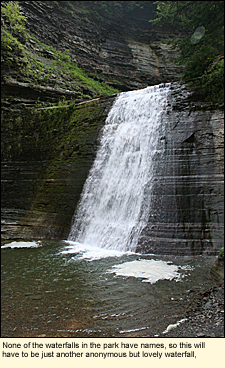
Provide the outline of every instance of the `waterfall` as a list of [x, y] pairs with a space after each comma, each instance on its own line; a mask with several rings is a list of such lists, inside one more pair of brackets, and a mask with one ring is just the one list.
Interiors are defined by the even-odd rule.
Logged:
[[95, 161], [84, 186], [80, 201], [74, 216], [72, 225], [68, 240], [103, 248], [125, 251], [134, 251], [137, 245], [139, 235], [148, 221], [151, 203], [144, 201], [144, 194], [146, 186], [152, 181], [154, 173], [153, 159], [160, 136], [159, 130], [162, 117], [167, 107], [167, 96], [170, 89], [170, 84], [148, 87], [144, 89], [120, 93], [117, 97], [107, 117]]

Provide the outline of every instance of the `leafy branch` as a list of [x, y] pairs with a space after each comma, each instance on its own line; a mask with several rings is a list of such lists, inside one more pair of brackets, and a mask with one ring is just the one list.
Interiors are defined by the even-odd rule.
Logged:
[[193, 86], [200, 89], [204, 92], [206, 101], [213, 101], [220, 107], [223, 103], [223, 94], [224, 84], [223, 80], [224, 72], [224, 1], [156, 1], [157, 9], [157, 18], [149, 22], [158, 25], [170, 24], [184, 30], [184, 36], [173, 41], [173, 46], [178, 48], [179, 56], [176, 62], [180, 65], [184, 65], [185, 67], [182, 79], [188, 81], [192, 81]]

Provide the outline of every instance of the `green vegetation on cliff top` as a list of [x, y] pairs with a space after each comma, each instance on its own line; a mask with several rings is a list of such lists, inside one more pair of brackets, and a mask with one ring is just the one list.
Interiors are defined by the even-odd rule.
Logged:
[[111, 95], [119, 91], [105, 83], [102, 79], [98, 80], [97, 76], [93, 75], [88, 75], [72, 61], [69, 55], [69, 49], [62, 52], [58, 51], [53, 47], [47, 45], [41, 42], [35, 37], [29, 33], [25, 27], [26, 18], [20, 9], [18, 2], [9, 1], [2, 4], [1, 9], [1, 55], [2, 73], [3, 77], [16, 79], [21, 82], [30, 82], [37, 85], [66, 88], [66, 89], [77, 92], [78, 96], [80, 95], [80, 99], [85, 98], [90, 98], [102, 95]]
[[169, 24], [175, 27], [179, 27], [186, 36], [175, 41], [173, 46], [178, 47], [179, 53], [178, 63], [185, 66], [183, 77], [184, 81], [189, 81], [191, 85], [200, 90], [204, 91], [206, 101], [213, 101], [218, 107], [223, 105], [224, 91], [224, 1], [156, 1], [157, 9], [157, 18], [150, 22], [157, 25], [162, 25]]
[[[174, 40], [174, 45], [179, 51], [178, 64], [185, 66], [183, 79], [202, 92], [206, 101], [212, 102], [218, 107], [223, 106], [224, 90], [224, 1], [218, 1], [103, 1], [75, 2], [67, 1], [63, 2], [53, 1], [55, 8], [62, 8], [73, 14], [75, 10], [83, 16], [87, 15], [87, 19], [102, 22], [115, 18], [120, 20], [127, 16], [132, 16], [133, 12], [144, 10], [152, 16], [151, 22], [155, 25], [164, 25], [169, 24], [181, 30], [187, 36]], [[29, 33], [25, 26], [26, 19], [19, 7], [19, 1], [2, 2], [1, 9], [1, 47], [2, 75], [23, 82], [31, 82], [37, 85], [66, 88], [77, 93], [80, 100], [119, 92], [105, 82], [103, 77], [93, 73], [84, 72], [70, 57], [69, 50], [59, 51], [52, 47], [45, 44]]]

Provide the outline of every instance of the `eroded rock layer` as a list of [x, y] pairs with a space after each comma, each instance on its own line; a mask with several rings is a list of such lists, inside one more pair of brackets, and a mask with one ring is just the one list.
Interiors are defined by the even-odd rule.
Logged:
[[151, 210], [148, 225], [143, 231], [139, 241], [138, 251], [156, 254], [173, 254], [190, 255], [207, 253], [211, 254], [223, 246], [224, 202], [223, 140], [224, 134], [223, 126], [224, 116], [221, 111], [191, 111], [190, 106], [183, 106], [181, 112], [174, 107], [163, 119], [161, 137], [155, 157], [155, 175], [146, 192], [146, 198], [150, 198]]
[[80, 67], [95, 74], [97, 78], [102, 78], [108, 82], [108, 84], [122, 90], [136, 89], [164, 82], [178, 80], [182, 69], [170, 61], [172, 56], [176, 56], [176, 52], [164, 41], [169, 38], [174, 38], [178, 36], [180, 32], [165, 28], [153, 28], [149, 21], [153, 16], [150, 10], [135, 13], [131, 15], [126, 15], [121, 18], [107, 19], [104, 13], [104, 19], [100, 18], [93, 18], [92, 2], [83, 2], [85, 7], [85, 12], [82, 12], [79, 3], [73, 6], [73, 10], [69, 12], [61, 2], [57, 5], [49, 1], [21, 1], [20, 5], [27, 19], [27, 26], [30, 32], [38, 37], [43, 42], [49, 45], [53, 45], [57, 50], [63, 51], [68, 50], [72, 60], [77, 63]]

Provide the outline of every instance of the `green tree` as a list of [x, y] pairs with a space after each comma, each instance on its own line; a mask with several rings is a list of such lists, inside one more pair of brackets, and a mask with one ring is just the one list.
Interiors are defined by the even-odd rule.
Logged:
[[221, 105], [223, 98], [223, 93], [224, 85], [223, 81], [224, 69], [224, 1], [156, 1], [157, 9], [157, 18], [150, 22], [158, 25], [169, 24], [179, 28], [183, 32], [184, 36], [174, 42], [174, 46], [178, 47], [179, 53], [178, 63], [185, 65], [183, 80], [190, 81], [204, 90], [206, 100], [218, 101]]

